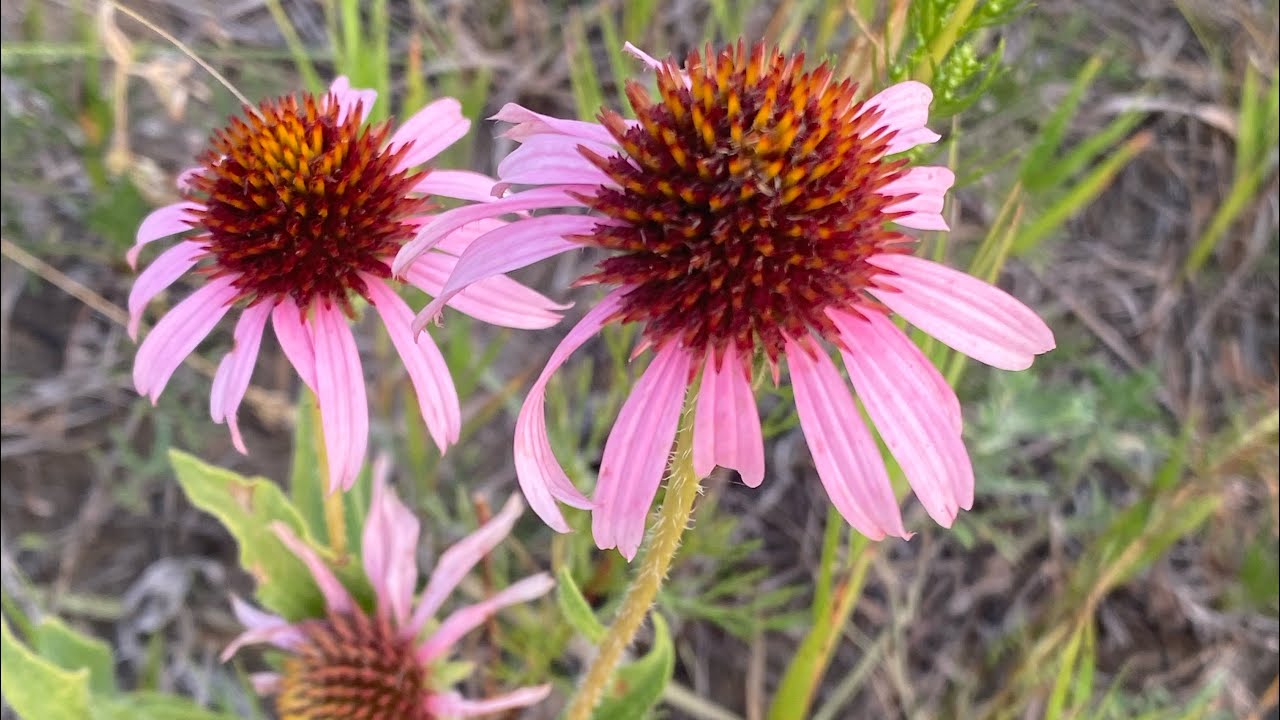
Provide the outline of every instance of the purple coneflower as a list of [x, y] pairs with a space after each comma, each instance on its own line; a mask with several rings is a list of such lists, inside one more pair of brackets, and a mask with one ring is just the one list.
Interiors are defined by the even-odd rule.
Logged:
[[[368, 430], [365, 382], [350, 322], [357, 312], [352, 300], [359, 295], [377, 310], [406, 368], [428, 429], [441, 451], [457, 440], [461, 424], [458, 398], [442, 354], [428, 336], [410, 331], [412, 312], [388, 281], [390, 259], [429, 217], [431, 195], [476, 200], [489, 200], [493, 179], [469, 171], [415, 170], [466, 134], [470, 126], [457, 101], [447, 97], [428, 104], [392, 133], [391, 123], [364, 124], [376, 93], [354, 89], [340, 76], [324, 97], [287, 97], [265, 101], [214, 134], [199, 166], [181, 174], [178, 185], [188, 200], [157, 209], [142, 222], [127, 259], [135, 266], [142, 246], [160, 238], [188, 232], [192, 234], [161, 254], [139, 276], [129, 296], [130, 334], [136, 338], [143, 311], [151, 299], [194, 268], [203, 285], [163, 316], [138, 349], [133, 375], [138, 392], [156, 400], [174, 371], [230, 310], [238, 311], [233, 347], [221, 361], [212, 384], [211, 415], [215, 422], [227, 421], [236, 449], [246, 452], [235, 414], [248, 386], [268, 320], [293, 367], [318, 398], [324, 432], [331, 489], [351, 486], [363, 463]], [[517, 328], [541, 328], [556, 324], [564, 307], [505, 277], [494, 276], [450, 299], [449, 305], [482, 321]], [[479, 232], [502, 225], [493, 221], [451, 234], [430, 253], [421, 255], [400, 273], [410, 284], [436, 296], [459, 258]]]
[[[827, 348], [838, 349], [861, 403], [930, 516], [946, 527], [973, 502], [974, 477], [961, 434], [960, 404], [946, 381], [890, 317], [891, 312], [966, 355], [999, 368], [1022, 369], [1054, 346], [1053, 334], [1030, 308], [981, 280], [912, 254], [915, 239], [899, 229], [947, 230], [940, 210], [955, 176], [946, 167], [912, 167], [898, 154], [940, 137], [925, 127], [932, 91], [920, 82], [903, 82], [859, 102], [852, 81], [836, 81], [827, 65], [805, 71], [803, 58], [740, 43], [714, 52], [690, 53], [682, 69], [674, 60], [659, 62], [628, 46], [657, 72], [657, 98], [633, 80], [625, 87], [636, 121], [606, 109], [595, 123], [553, 118], [508, 104], [494, 118], [514, 124], [505, 134], [522, 144], [499, 164], [499, 188], [533, 186], [494, 201], [443, 212], [399, 252], [392, 270], [401, 274], [457, 227], [505, 213], [555, 208], [589, 208], [592, 214], [549, 214], [523, 218], [481, 236], [465, 251], [444, 290], [417, 318], [418, 329], [438, 313], [443, 302], [472, 283], [566, 251], [593, 246], [613, 252], [578, 284], [600, 283], [613, 288], [567, 335], [536, 382], [519, 415], [514, 444], [519, 481], [532, 507], [553, 529], [568, 530], [556, 501], [592, 510], [595, 542], [634, 557], [672, 445], [685, 392], [700, 378], [694, 418], [693, 469], [704, 476], [717, 465], [733, 468], [752, 488], [764, 480], [764, 449], [751, 380], [755, 358], [763, 357], [777, 382], [780, 360], [786, 361], [803, 432], [828, 495], [845, 519], [870, 538], [908, 537], [880, 452]], [[653, 349], [652, 360], [623, 405], [605, 446], [595, 493], [590, 500], [573, 486], [552, 453], [545, 428], [544, 397], [548, 380], [572, 352], [608, 323], [642, 323], [641, 350]]]
[[255, 674], [252, 678], [255, 688], [264, 695], [274, 695], [278, 715], [289, 720], [323, 720], [360, 717], [369, 720], [428, 720], [485, 715], [537, 703], [549, 694], [550, 685], [521, 688], [501, 696], [480, 700], [467, 700], [449, 688], [435, 686], [433, 668], [445, 660], [459, 639], [506, 606], [539, 598], [555, 585], [545, 572], [523, 579], [478, 603], [457, 609], [427, 633], [423, 632], [459, 582], [481, 559], [509, 534], [523, 507], [515, 496], [490, 521], [443, 553], [415, 605], [414, 591], [419, 575], [414, 556], [419, 534], [419, 521], [386, 484], [384, 471], [375, 463], [374, 493], [363, 532], [363, 567], [375, 593], [375, 612], [366, 614], [317, 553], [283, 524], [273, 526], [276, 536], [308, 567], [326, 602], [326, 617], [290, 622], [233, 598], [234, 613], [246, 629], [223, 653], [224, 662], [247, 644], [268, 643], [286, 652], [281, 671]]

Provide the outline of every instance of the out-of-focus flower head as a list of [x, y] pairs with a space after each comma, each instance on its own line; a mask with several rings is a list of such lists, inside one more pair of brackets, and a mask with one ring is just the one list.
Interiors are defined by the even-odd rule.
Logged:
[[363, 567], [375, 593], [375, 612], [366, 613], [316, 552], [282, 523], [272, 527], [276, 535], [309, 569], [324, 598], [326, 616], [292, 622], [253, 607], [233, 596], [233, 610], [246, 630], [223, 651], [224, 662], [246, 645], [268, 643], [286, 652], [280, 671], [254, 674], [254, 686], [263, 695], [274, 695], [278, 715], [287, 720], [322, 720], [360, 717], [369, 720], [431, 720], [480, 716], [538, 703], [549, 694], [549, 685], [521, 688], [497, 697], [478, 700], [465, 699], [450, 688], [437, 686], [436, 670], [461, 638], [506, 606], [536, 599], [553, 587], [554, 581], [545, 572], [525, 578], [481, 601], [455, 610], [429, 632], [423, 632], [464, 576], [509, 533], [523, 509], [518, 497], [513, 496], [496, 516], [442, 554], [415, 606], [414, 591], [419, 577], [415, 552], [419, 535], [419, 521], [386, 484], [386, 463], [375, 463], [373, 495], [362, 538]]

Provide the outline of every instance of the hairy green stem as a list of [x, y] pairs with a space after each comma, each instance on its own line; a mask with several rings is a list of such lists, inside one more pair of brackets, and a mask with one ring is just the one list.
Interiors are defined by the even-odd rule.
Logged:
[[665, 498], [651, 531], [650, 542], [614, 621], [600, 645], [598, 653], [568, 707], [567, 720], [590, 720], [593, 710], [605, 693], [622, 654], [634, 639], [667, 575], [691, 516], [694, 500], [700, 491], [700, 479], [693, 469], [692, 456], [692, 397], [691, 393], [682, 418]]

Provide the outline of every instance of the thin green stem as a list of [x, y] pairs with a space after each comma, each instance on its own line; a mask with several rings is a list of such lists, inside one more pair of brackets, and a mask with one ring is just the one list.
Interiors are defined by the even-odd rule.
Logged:
[[651, 532], [650, 542], [616, 617], [599, 646], [599, 652], [570, 703], [566, 716], [568, 720], [590, 720], [593, 710], [604, 694], [624, 651], [634, 639], [667, 575], [691, 516], [694, 500], [700, 491], [700, 480], [692, 465], [692, 399], [696, 394], [691, 393], [683, 414], [665, 498]]
[[347, 535], [344, 505], [344, 493], [340, 491], [331, 491], [326, 485], [329, 475], [327, 453], [318, 401], [314, 401], [306, 405], [311, 414], [312, 440], [315, 451], [318, 467], [315, 476], [322, 485], [321, 492], [327, 539], [334, 557], [339, 560], [345, 557], [347, 550]]

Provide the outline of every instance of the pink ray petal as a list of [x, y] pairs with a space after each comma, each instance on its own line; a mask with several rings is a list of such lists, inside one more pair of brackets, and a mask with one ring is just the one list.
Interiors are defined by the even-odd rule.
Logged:
[[229, 660], [239, 649], [248, 645], [267, 642], [281, 649], [290, 650], [303, 640], [303, 636], [294, 625], [280, 617], [260, 610], [246, 603], [237, 596], [231, 595], [232, 610], [238, 621], [246, 630], [235, 638], [221, 653], [220, 658], [223, 663]]
[[429, 195], [448, 197], [478, 202], [489, 202], [498, 199], [493, 193], [497, 180], [481, 173], [462, 170], [445, 170], [433, 169], [414, 185], [413, 192]]
[[761, 426], [747, 366], [739, 360], [737, 348], [731, 344], [725, 350], [720, 369], [715, 368], [714, 353], [708, 352], [695, 412], [693, 459], [694, 471], [704, 478], [718, 465], [737, 470], [745, 484], [753, 488], [759, 486], [764, 477], [765, 463]]
[[507, 103], [489, 120], [512, 123], [513, 127], [506, 129], [501, 135], [521, 142], [533, 136], [543, 134], [555, 134], [566, 135], [612, 146], [616, 144], [608, 130], [601, 125], [591, 122], [563, 119], [537, 113], [514, 103]]
[[899, 507], [878, 448], [857, 409], [847, 385], [828, 356], [818, 348], [810, 348], [788, 339], [785, 348], [800, 424], [822, 483], [837, 510], [855, 528], [870, 539], [879, 540], [889, 535], [910, 538], [903, 526]]
[[416, 317], [414, 327], [419, 329], [438, 316], [446, 303], [473, 283], [518, 269], [567, 251], [581, 248], [582, 244], [564, 236], [591, 232], [601, 223], [600, 219], [585, 215], [546, 215], [517, 221], [496, 229], [476, 239], [462, 254], [443, 288], [434, 294], [435, 298]]
[[430, 434], [442, 453], [459, 438], [461, 427], [461, 414], [458, 396], [445, 360], [433, 340], [425, 333], [414, 334], [411, 328], [412, 312], [408, 305], [382, 280], [371, 275], [361, 274], [368, 286], [369, 298], [381, 317], [395, 348], [403, 360], [418, 399], [418, 406]]
[[941, 409], [951, 433], [961, 435], [963, 425], [961, 404], [954, 390], [915, 343], [910, 340], [887, 316], [880, 311], [865, 309], [837, 310], [827, 309], [827, 314], [835, 322], [845, 349], [850, 352], [860, 352], [866, 341], [850, 336], [845, 328], [855, 323], [867, 323], [881, 340], [884, 351], [889, 354], [888, 366], [902, 368], [921, 383], [918, 390], [922, 395], [922, 399]]
[[558, 207], [581, 207], [583, 202], [567, 194], [573, 192], [592, 193], [597, 186], [553, 186], [520, 192], [491, 202], [464, 206], [437, 215], [431, 223], [421, 228], [415, 237], [401, 248], [392, 264], [393, 275], [401, 276], [413, 261], [440, 242], [441, 238], [473, 222], [519, 211]]
[[941, 214], [944, 204], [945, 193], [954, 185], [955, 175], [949, 168], [937, 166], [919, 166], [910, 168], [903, 176], [885, 185], [877, 193], [887, 196], [916, 195], [908, 199], [894, 203], [884, 208], [887, 213], [908, 212], [912, 214], [896, 218], [892, 222], [905, 227], [922, 230], [950, 230]]
[[867, 100], [858, 115], [876, 109], [882, 110], [883, 114], [878, 124], [863, 135], [877, 134], [883, 130], [896, 131], [896, 135], [888, 144], [886, 154], [894, 154], [908, 150], [918, 145], [936, 142], [941, 136], [925, 127], [928, 119], [928, 110], [933, 98], [932, 90], [925, 84], [915, 81], [905, 81], [888, 87]]
[[[491, 231], [509, 224], [508, 221], [492, 218], [473, 221], [449, 233], [439, 240], [433, 250], [457, 256], [461, 255], [475, 240]], [[429, 217], [427, 224], [433, 221]]]
[[517, 419], [514, 446], [514, 458], [518, 481], [530, 506], [547, 525], [558, 532], [569, 532], [569, 527], [557, 505], [557, 500], [582, 509], [590, 508], [593, 504], [576, 489], [556, 459], [548, 437], [544, 410], [546, 389], [551, 377], [575, 350], [596, 334], [618, 309], [622, 298], [630, 288], [617, 288], [601, 300], [574, 326], [555, 350], [524, 401]]
[[316, 386], [315, 350], [310, 330], [306, 324], [304, 315], [292, 298], [287, 297], [278, 301], [272, 312], [272, 322], [275, 333], [282, 350], [305, 384], [315, 393]]
[[366, 575], [374, 589], [378, 612], [383, 617], [389, 616], [397, 627], [403, 626], [408, 618], [418, 576], [416, 552], [420, 529], [418, 519], [398, 498], [393, 488], [388, 485], [390, 462], [386, 455], [381, 455], [374, 461], [372, 497], [362, 537], [361, 552]]
[[353, 485], [363, 464], [368, 434], [368, 411], [363, 373], [357, 346], [345, 316], [337, 306], [318, 301], [313, 304], [310, 320], [310, 329], [315, 351], [316, 396], [320, 411], [329, 472], [329, 491], [347, 490]]
[[[358, 105], [361, 112], [361, 121], [367, 121], [378, 96], [376, 90], [370, 89], [354, 89], [346, 76], [339, 76], [330, 84], [329, 93], [337, 100], [339, 111], [338, 122], [342, 123], [349, 112], [354, 112]], [[323, 106], [327, 107], [328, 94], [322, 101]]]
[[136, 269], [139, 255], [143, 246], [158, 239], [191, 230], [196, 222], [194, 214], [204, 210], [204, 206], [194, 202], [180, 202], [159, 208], [149, 214], [141, 223], [136, 234], [135, 243], [127, 253], [126, 258], [131, 267]]
[[271, 523], [271, 530], [284, 545], [307, 566], [325, 601], [327, 609], [334, 613], [352, 613], [358, 610], [352, 597], [327, 565], [308, 544], [298, 538], [290, 528], [281, 521]]
[[268, 303], [263, 302], [243, 310], [234, 330], [233, 348], [222, 358], [213, 380], [210, 396], [210, 414], [215, 423], [227, 422], [235, 448], [244, 455], [247, 451], [237, 422], [237, 410], [247, 390], [257, 358], [265, 325], [272, 308]]
[[477, 700], [467, 699], [455, 692], [430, 693], [425, 700], [426, 708], [431, 717], [456, 718], [466, 718], [484, 716], [533, 705], [542, 701], [550, 694], [551, 685], [546, 684], [538, 686], [525, 687], [501, 695]]
[[547, 573], [540, 573], [516, 582], [483, 601], [458, 609], [447, 617], [436, 630], [418, 647], [417, 658], [421, 663], [429, 663], [447, 653], [459, 639], [484, 622], [502, 608], [515, 604], [531, 601], [543, 595], [555, 586], [555, 581]]
[[411, 116], [398, 128], [389, 141], [388, 148], [394, 151], [407, 143], [413, 142], [396, 169], [406, 169], [427, 162], [451, 145], [467, 135], [471, 122], [462, 115], [460, 102], [453, 98], [445, 97], [429, 103]]
[[[507, 327], [525, 329], [540, 329], [555, 326], [562, 318], [562, 311], [573, 305], [556, 303], [543, 295], [503, 275], [482, 278], [447, 299], [448, 306], [486, 323]], [[427, 252], [407, 270], [405, 280], [432, 296], [440, 296], [459, 261], [457, 257], [438, 252]], [[436, 316], [422, 312], [411, 326], [418, 332], [426, 323], [422, 321]]]
[[972, 466], [960, 435], [956, 430], [949, 408], [934, 397], [934, 382], [923, 370], [923, 365], [902, 364], [901, 360], [909, 353], [906, 345], [915, 345], [885, 317], [876, 323], [844, 315], [838, 322], [845, 344], [856, 350], [840, 349], [856, 392], [885, 444], [898, 462], [911, 486], [931, 517], [943, 527], [950, 527], [961, 506], [971, 506], [974, 482]]
[[954, 349], [984, 363], [1006, 370], [1021, 370], [1030, 366], [1035, 356], [1053, 349], [1055, 344], [1052, 332], [1035, 312], [1002, 290], [964, 273], [925, 259], [909, 255], [884, 254], [870, 258], [869, 263], [895, 273], [875, 276], [877, 280], [893, 289], [871, 288], [870, 293], [909, 322]]
[[154, 404], [174, 371], [211, 331], [228, 311], [239, 291], [232, 285], [234, 278], [230, 276], [212, 279], [170, 310], [148, 334], [138, 349], [133, 369], [133, 380], [139, 394], [149, 397]]
[[129, 321], [127, 329], [130, 337], [136, 341], [143, 313], [151, 300], [193, 267], [205, 251], [204, 246], [195, 241], [183, 241], [160, 254], [136, 279], [130, 293], [128, 301]]
[[502, 541], [508, 536], [525, 507], [517, 495], [512, 495], [497, 514], [476, 530], [454, 544], [441, 554], [422, 593], [406, 630], [409, 635], [416, 636], [441, 607], [466, 574]]
[[616, 185], [612, 179], [583, 156], [579, 151], [580, 146], [586, 147], [604, 157], [609, 157], [617, 152], [615, 146], [569, 136], [545, 134], [529, 137], [499, 163], [497, 170], [498, 177], [505, 183], [521, 185], [585, 184]]
[[617, 548], [628, 561], [633, 559], [643, 538], [646, 518], [663, 475], [671, 451], [688, 382], [692, 356], [684, 348], [671, 344], [658, 352], [627, 398], [606, 441], [593, 500], [596, 506], [592, 514], [594, 539], [601, 549]]

